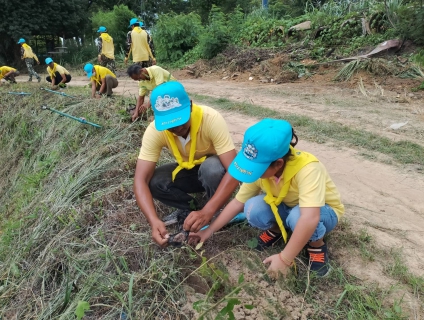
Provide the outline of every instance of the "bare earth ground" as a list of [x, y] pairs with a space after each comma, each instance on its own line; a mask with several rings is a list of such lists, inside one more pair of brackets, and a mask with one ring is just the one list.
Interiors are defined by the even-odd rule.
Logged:
[[[176, 77], [181, 79], [188, 92], [239, 101], [249, 102], [265, 107], [308, 116], [316, 119], [336, 121], [354, 128], [367, 130], [395, 140], [408, 140], [424, 145], [424, 107], [422, 97], [419, 93], [412, 95], [406, 92], [404, 87], [379, 88], [369, 80], [365, 85], [370, 96], [366, 97], [357, 89], [357, 80], [341, 85], [333, 83], [312, 81], [280, 84], [263, 84], [256, 81], [245, 81], [217, 80], [217, 76], [206, 79], [187, 79], [183, 70], [175, 73]], [[326, 144], [317, 144], [304, 141], [300, 138], [299, 148], [315, 154], [325, 165], [340, 191], [346, 206], [346, 217], [356, 230], [366, 229], [380, 247], [386, 249], [400, 250], [407, 266], [413, 274], [424, 277], [424, 175], [397, 167], [367, 160], [360, 156], [357, 150]], [[343, 261], [343, 268], [363, 281], [376, 282], [384, 286], [390, 286], [393, 280], [383, 275], [384, 261], [364, 262], [349, 253], [349, 247], [346, 251], [337, 253], [338, 261]], [[255, 305], [266, 304], [265, 297], [272, 294], [277, 301], [286, 301], [285, 307], [292, 306], [291, 315], [293, 319], [302, 319], [308, 315], [308, 306], [303, 306], [303, 312], [299, 311], [299, 301], [289, 292], [275, 289], [271, 290], [259, 281], [264, 291], [264, 301], [257, 301]], [[220, 111], [225, 117], [235, 141], [239, 147], [246, 128], [259, 120], [238, 114]], [[137, 83], [121, 76], [115, 94], [137, 95]], [[240, 309], [236, 319], [261, 319], [258, 313]], [[416, 314], [420, 303], [407, 294], [403, 300], [410, 304], [411, 314]], [[223, 258], [224, 263], [230, 261], [234, 270], [243, 270], [243, 261], [228, 257]], [[83, 77], [77, 77], [71, 81], [71, 86], [88, 85], [88, 80]], [[392, 123], [408, 121], [408, 124], [396, 131], [389, 128]], [[382, 97], [381, 88], [385, 89]]]

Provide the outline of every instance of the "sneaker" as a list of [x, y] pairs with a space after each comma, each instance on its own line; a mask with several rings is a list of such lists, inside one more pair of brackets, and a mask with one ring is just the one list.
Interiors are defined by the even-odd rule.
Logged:
[[41, 81], [41, 77], [38, 77], [37, 80], [39, 84]]
[[185, 220], [189, 214], [190, 214], [191, 210], [181, 209], [177, 209], [170, 214], [166, 216], [162, 219], [166, 226], [171, 225], [177, 223], [182, 226], [183, 225]]
[[325, 244], [322, 246], [317, 248], [309, 246], [308, 244], [307, 249], [307, 251], [309, 255], [309, 260], [310, 270], [314, 272], [320, 277], [324, 277], [328, 275], [331, 269], [329, 264], [328, 263], [329, 261], [328, 256], [327, 245]]
[[32, 82], [32, 78], [29, 78], [28, 82]]
[[265, 230], [262, 234], [258, 236], [257, 241], [258, 239], [258, 244], [256, 248], [255, 249], [259, 251], [262, 251], [267, 248], [272, 246], [278, 241], [282, 238], [282, 237], [281, 233], [272, 232], [269, 230]]

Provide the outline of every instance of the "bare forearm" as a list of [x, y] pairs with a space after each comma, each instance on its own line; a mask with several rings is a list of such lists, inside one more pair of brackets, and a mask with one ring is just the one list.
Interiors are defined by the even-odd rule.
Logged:
[[91, 92], [93, 99], [95, 97], [96, 91], [96, 84], [93, 80], [92, 82], [92, 92]]
[[138, 206], [148, 221], [151, 226], [153, 222], [159, 219], [154, 206], [153, 199], [151, 192], [146, 182], [140, 181], [134, 181], [134, 191], [136, 199]]
[[136, 106], [136, 110], [140, 110], [139, 109], [144, 102], [145, 96], [138, 96]]
[[319, 215], [306, 214], [302, 214], [299, 219], [294, 230], [292, 235], [289, 241], [283, 251], [282, 251], [285, 258], [286, 258], [290, 261], [294, 260], [295, 258], [300, 252], [307, 243], [311, 237], [317, 227], [319, 220]]
[[211, 199], [207, 203], [204, 207], [203, 210], [211, 215], [211, 217], [220, 209], [221, 209], [231, 196], [232, 194], [239, 184], [239, 182], [230, 176], [227, 172], [224, 176], [215, 193]]
[[239, 213], [243, 211], [244, 207], [244, 204], [235, 199], [233, 199], [224, 209], [219, 215], [211, 224], [209, 227], [211, 233], [217, 231], [227, 224], [233, 218]]

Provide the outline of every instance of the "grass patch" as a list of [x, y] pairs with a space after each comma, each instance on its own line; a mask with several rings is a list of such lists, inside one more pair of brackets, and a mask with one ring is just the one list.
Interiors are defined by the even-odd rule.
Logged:
[[284, 119], [290, 122], [303, 139], [318, 143], [324, 143], [330, 140], [341, 142], [345, 145], [379, 153], [389, 156], [399, 164], [413, 164], [424, 165], [424, 147], [409, 141], [393, 141], [389, 139], [367, 131], [354, 129], [335, 122], [316, 120], [306, 116], [281, 112], [257, 105], [241, 102], [236, 102], [223, 98], [214, 98], [209, 96], [194, 94], [190, 94], [195, 100], [215, 106], [221, 109], [240, 113], [249, 116], [261, 119], [266, 118]]

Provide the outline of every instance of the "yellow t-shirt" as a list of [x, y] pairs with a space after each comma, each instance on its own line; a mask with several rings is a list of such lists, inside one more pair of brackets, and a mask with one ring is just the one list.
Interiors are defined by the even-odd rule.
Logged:
[[4, 78], [5, 75], [11, 71], [16, 72], [17, 70], [13, 68], [7, 66], [4, 66], [0, 67], [0, 80]]
[[[301, 207], [321, 207], [327, 204], [333, 208], [339, 219], [344, 215], [344, 206], [341, 202], [341, 197], [335, 185], [324, 166], [321, 162], [311, 162], [302, 168], [292, 179], [287, 195], [283, 201], [283, 203], [290, 207], [298, 205]], [[262, 179], [259, 179], [252, 183], [243, 183], [235, 198], [240, 202], [244, 203], [249, 199], [257, 195], [262, 191], [266, 193], [262, 183]], [[273, 196], [278, 197], [280, 191], [283, 185], [282, 179], [278, 182], [273, 178], [269, 179]]]
[[158, 66], [152, 66], [147, 68], [146, 69], [150, 78], [150, 80], [143, 80], [139, 81], [139, 96], [144, 96], [146, 95], [156, 87], [161, 84], [165, 82], [167, 82], [171, 80], [176, 80], [168, 71]]
[[149, 57], [153, 59], [154, 59], [154, 57], [148, 44], [147, 32], [143, 30], [139, 27], [136, 27], [132, 30], [131, 35], [131, 49], [133, 57], [133, 62], [149, 61]]
[[109, 34], [105, 33], [101, 33], [100, 37], [102, 38], [102, 51], [101, 53], [105, 55], [107, 58], [111, 59], [115, 59], [114, 54], [114, 48], [113, 39]]
[[[226, 123], [222, 115], [212, 108], [205, 106], [198, 106], [203, 109], [202, 123], [197, 134], [197, 142], [196, 151], [194, 159], [199, 159], [206, 155], [220, 155], [235, 149], [233, 142]], [[158, 162], [162, 148], [165, 147], [172, 150], [164, 131], [158, 131], [155, 127], [155, 122], [153, 122], [147, 127], [142, 140], [142, 145], [138, 159], [154, 162]], [[181, 143], [177, 136], [174, 135], [177, 147], [181, 154], [183, 161], [188, 161], [191, 144], [191, 139], [183, 148]]]
[[51, 76], [49, 77], [53, 78], [55, 77], [55, 73], [56, 71], [59, 72], [60, 75], [64, 75], [63, 74], [67, 75], [71, 74], [65, 68], [57, 64], [55, 65], [55, 69], [53, 68], [52, 70], [48, 65], [47, 69], [47, 73]]
[[32, 48], [28, 45], [24, 43], [22, 46], [24, 50], [23, 56], [22, 57], [23, 59], [28, 58], [32, 58], [36, 60], [37, 62], [39, 61], [38, 58], [32, 50]]
[[116, 78], [116, 75], [111, 71], [108, 68], [97, 65], [94, 65], [95, 73], [95, 75], [90, 78], [91, 81], [95, 81], [99, 84], [101, 84], [101, 80], [105, 78], [108, 74], [109, 75], [115, 78]]

